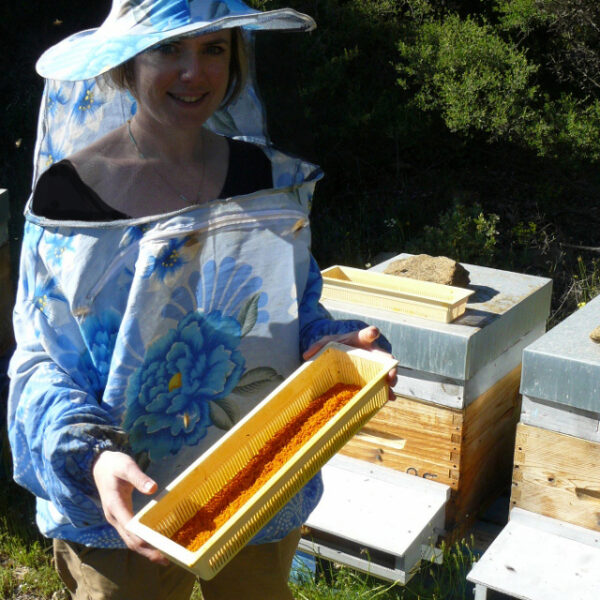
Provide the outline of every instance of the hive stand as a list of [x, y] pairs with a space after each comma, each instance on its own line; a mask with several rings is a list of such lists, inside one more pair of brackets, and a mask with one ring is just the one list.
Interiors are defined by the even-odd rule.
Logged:
[[444, 509], [450, 490], [448, 486], [422, 479], [416, 479], [398, 471], [345, 456], [337, 455], [326, 464], [322, 471], [325, 489], [323, 498], [308, 520], [299, 547], [303, 551], [334, 562], [343, 564], [386, 580], [406, 583], [422, 559], [437, 560], [441, 553], [433, 546], [444, 528]]
[[[503, 571], [506, 593], [527, 600], [563, 598], [598, 598], [600, 586], [600, 346], [589, 339], [589, 332], [600, 323], [600, 296], [551, 330], [524, 350], [522, 381], [523, 405], [516, 438], [512, 483], [510, 522], [468, 577], [480, 588], [502, 589], [498, 574]], [[498, 566], [510, 552], [515, 552], [511, 564], [514, 570], [509, 576]], [[555, 586], [549, 591], [540, 581], [549, 578]], [[485, 598], [484, 591], [480, 591], [480, 597]]]
[[475, 584], [475, 600], [490, 600], [495, 596], [490, 590], [523, 600], [590, 600], [598, 597], [600, 588], [600, 536], [594, 531], [514, 507], [511, 512], [509, 522], [468, 575], [468, 580]]

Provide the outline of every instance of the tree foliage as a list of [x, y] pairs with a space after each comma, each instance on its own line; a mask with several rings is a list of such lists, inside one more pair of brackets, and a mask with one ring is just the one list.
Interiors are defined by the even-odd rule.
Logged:
[[565, 85], [577, 94], [584, 96], [590, 94], [597, 98], [600, 90], [600, 4], [594, 0], [505, 0], [498, 3], [498, 13], [500, 17], [500, 26], [527, 44], [534, 37], [544, 40], [543, 57], [544, 68], [560, 83]]
[[[447, 234], [444, 228], [470, 232], [472, 210], [494, 221], [493, 256], [489, 253], [491, 236], [480, 236], [480, 250], [470, 244], [468, 253], [474, 262], [492, 261], [496, 266], [554, 276], [558, 295], [577, 267], [567, 249], [573, 245], [594, 246], [600, 215], [597, 200], [600, 190], [600, 4], [595, 0], [259, 0], [249, 0], [255, 7], [267, 10], [289, 5], [316, 18], [318, 29], [310, 34], [266, 33], [257, 34], [257, 73], [267, 108], [270, 132], [277, 145], [321, 165], [326, 176], [317, 188], [313, 214], [313, 251], [323, 266], [338, 262], [362, 267], [383, 252], [399, 252]], [[19, 214], [28, 192], [40, 82], [33, 74], [34, 59], [49, 45], [70, 33], [99, 22], [109, 10], [110, 0], [98, 0], [93, 10], [67, 0], [60, 0], [41, 9], [24, 8], [14, 0], [5, 8], [5, 45], [16, 50], [17, 58], [6, 65], [2, 185], [10, 187], [14, 216]], [[535, 235], [525, 244], [522, 234], [533, 222], [536, 232], [553, 232], [541, 240]], [[456, 252], [464, 250], [467, 238], [458, 239]], [[456, 211], [457, 198], [465, 212]]]
[[[318, 188], [313, 219], [314, 251], [322, 263], [344, 262], [360, 266], [373, 261], [379, 252], [442, 248], [435, 238], [455, 239], [454, 259], [466, 252], [472, 261], [554, 277], [557, 298], [561, 296], [577, 267], [569, 246], [593, 244], [600, 217], [596, 204], [599, 192], [600, 128], [598, 7], [595, 0], [331, 0], [301, 0], [293, 6], [314, 15], [320, 28], [309, 36], [277, 36], [259, 44], [259, 69], [275, 140], [322, 165], [327, 177]], [[469, 211], [480, 209], [484, 219], [494, 218], [494, 236], [474, 235], [456, 239], [456, 231], [470, 232], [473, 224]], [[532, 223], [545, 236], [525, 242], [520, 233]], [[287, 0], [263, 0], [268, 8], [285, 5]], [[456, 198], [460, 198], [465, 213], [456, 209]]]
[[401, 78], [397, 81], [401, 87], [414, 89], [412, 100], [420, 110], [438, 110], [450, 130], [467, 133], [472, 130], [484, 131], [492, 139], [503, 137], [511, 140], [518, 136], [536, 116], [532, 107], [540, 88], [533, 82], [537, 67], [528, 63], [525, 53], [514, 45], [508, 43], [485, 21], [478, 23], [472, 16], [462, 20], [457, 14], [450, 14], [442, 21], [429, 21], [416, 28], [414, 38], [402, 40], [398, 44], [401, 60], [397, 68]]
[[577, 3], [565, 0], [516, 0], [497, 3], [497, 22], [491, 23], [483, 14], [462, 16], [449, 11], [442, 19], [426, 20], [413, 30], [414, 37], [398, 42], [401, 60], [398, 64], [399, 85], [413, 91], [413, 100], [420, 109], [438, 111], [449, 130], [469, 135], [475, 132], [484, 133], [490, 141], [502, 139], [534, 149], [540, 156], [560, 156], [565, 150], [578, 157], [595, 161], [600, 157], [600, 107], [598, 93], [600, 57], [596, 27], [599, 23], [600, 9], [591, 3]]

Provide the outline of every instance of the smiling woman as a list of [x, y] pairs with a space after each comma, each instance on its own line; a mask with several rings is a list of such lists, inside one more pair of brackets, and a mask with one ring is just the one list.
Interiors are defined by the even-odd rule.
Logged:
[[[270, 187], [270, 168], [266, 157], [254, 146], [216, 135], [203, 125], [218, 110], [234, 100], [244, 85], [248, 68], [241, 28], [219, 30], [212, 33], [171, 38], [144, 51], [106, 74], [120, 88], [130, 92], [136, 101], [136, 114], [127, 123], [69, 157], [68, 166], [74, 168], [81, 180], [99, 196], [96, 203], [106, 203], [108, 215], [139, 217], [173, 211], [216, 198], [244, 193]], [[34, 195], [34, 208], [39, 215], [54, 216], [58, 207], [47, 205], [54, 194], [46, 192]], [[231, 182], [245, 182], [244, 186], [231, 190]], [[67, 217], [64, 205], [60, 208], [63, 218]], [[41, 178], [46, 181], [51, 175], [51, 170]], [[237, 174], [230, 169], [230, 165], [240, 169]], [[137, 193], [131, 194], [133, 182]], [[47, 182], [41, 181], [44, 190]]]
[[[232, 59], [232, 30], [225, 29], [214, 33], [176, 38], [162, 43], [134, 57], [130, 68], [132, 77], [131, 91], [137, 101], [137, 114], [128, 124], [127, 133], [134, 146], [125, 147], [138, 155], [130, 157], [131, 161], [140, 160], [138, 176], [143, 180], [142, 187], [164, 187], [166, 194], [162, 204], [164, 209], [173, 210], [218, 197], [224, 185], [227, 172], [229, 148], [225, 138], [215, 135], [204, 129], [204, 124], [223, 104], [236, 77], [229, 76]], [[154, 209], [145, 199], [143, 205], [132, 205], [131, 198], [119, 197], [119, 203], [113, 202], [113, 207], [123, 212], [128, 209], [132, 216], [144, 216], [148, 209], [158, 212], [160, 207]], [[90, 154], [98, 155], [97, 147], [92, 147], [75, 158], [75, 162], [88, 163]], [[117, 131], [114, 140], [110, 138], [101, 143], [116, 143], [122, 148], [122, 132]], [[129, 177], [131, 164], [128, 160], [127, 168], [116, 174], [122, 177]], [[170, 193], [164, 183], [171, 187], [177, 194]], [[111, 148], [111, 162], [117, 153]]]
[[[15, 479], [39, 497], [37, 521], [43, 534], [55, 539], [55, 564], [74, 598], [98, 600], [183, 600], [189, 597], [195, 578], [125, 529], [135, 510], [206, 450], [327, 339], [343, 334], [345, 342], [370, 348], [379, 334], [359, 321], [334, 321], [319, 304], [322, 277], [310, 253], [307, 223], [313, 189], [321, 174], [316, 166], [277, 151], [270, 144], [264, 128], [264, 115], [249, 66], [252, 34], [261, 29], [308, 30], [315, 26], [311, 18], [288, 8], [262, 13], [236, 0], [113, 0], [113, 9], [99, 29], [78, 33], [44, 52], [36, 67], [46, 79], [35, 162], [34, 190], [25, 211], [26, 223], [14, 324], [17, 348], [10, 365], [9, 434], [14, 457]], [[292, 599], [287, 582], [299, 528], [320, 499], [322, 484], [318, 475], [297, 494], [215, 579], [201, 584], [204, 600], [242, 598]]]

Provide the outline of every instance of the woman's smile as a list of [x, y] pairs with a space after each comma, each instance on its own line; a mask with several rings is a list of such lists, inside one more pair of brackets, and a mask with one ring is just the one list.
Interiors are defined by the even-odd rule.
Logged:
[[205, 97], [207, 95], [197, 95], [193, 96], [187, 95], [181, 95], [170, 93], [169, 95], [175, 99], [186, 103], [196, 103]]
[[182, 103], [188, 105], [192, 105], [196, 106], [204, 101], [208, 97], [209, 93], [195, 94], [189, 94], [168, 92], [167, 95], [177, 102]]

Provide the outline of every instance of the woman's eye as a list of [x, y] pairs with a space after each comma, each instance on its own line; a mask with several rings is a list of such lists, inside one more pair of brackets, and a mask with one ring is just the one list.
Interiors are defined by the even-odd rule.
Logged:
[[223, 46], [217, 45], [211, 45], [206, 48], [205, 53], [211, 55], [217, 55], [221, 54], [225, 52], [225, 48]]
[[177, 44], [172, 43], [165, 43], [157, 46], [155, 50], [162, 55], [166, 56], [175, 54], [178, 50]]

